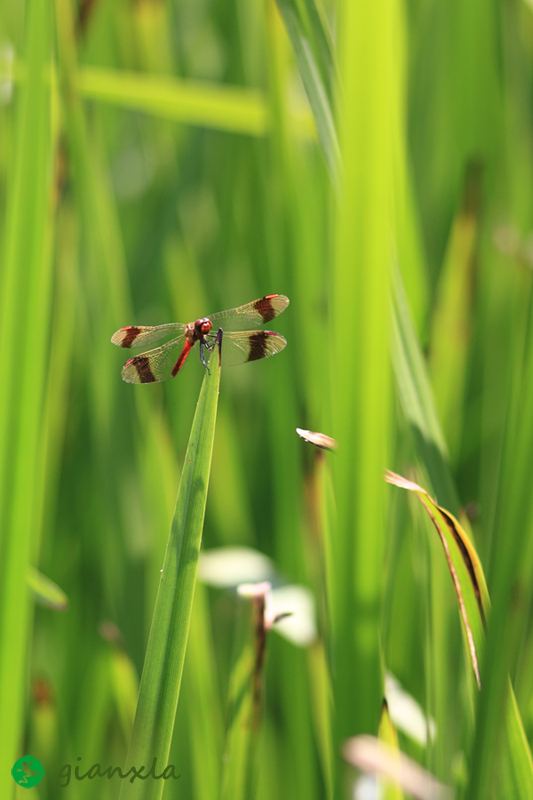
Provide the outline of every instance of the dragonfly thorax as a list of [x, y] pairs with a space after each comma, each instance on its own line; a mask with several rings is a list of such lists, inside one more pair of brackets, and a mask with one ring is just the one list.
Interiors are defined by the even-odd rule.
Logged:
[[207, 316], [187, 324], [185, 334], [187, 342], [192, 346], [197, 341], [203, 342], [205, 337], [210, 331], [212, 327], [211, 321]]

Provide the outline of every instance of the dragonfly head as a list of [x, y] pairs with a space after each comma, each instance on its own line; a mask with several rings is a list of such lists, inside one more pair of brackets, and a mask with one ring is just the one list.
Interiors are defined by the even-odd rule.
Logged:
[[202, 337], [209, 333], [212, 327], [211, 320], [207, 317], [199, 319], [195, 322], [195, 329], [197, 334], [202, 336]]

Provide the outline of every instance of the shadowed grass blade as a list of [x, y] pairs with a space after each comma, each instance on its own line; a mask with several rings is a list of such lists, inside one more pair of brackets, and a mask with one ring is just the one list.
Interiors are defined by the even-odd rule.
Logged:
[[413, 326], [399, 272], [396, 268], [393, 273], [394, 289], [392, 351], [392, 358], [401, 402], [415, 441], [418, 456], [430, 479], [433, 491], [437, 494], [439, 502], [454, 513], [458, 515], [459, 504], [448, 466], [448, 454], [437, 415], [426, 366], [417, 336]]
[[257, 584], [242, 584], [238, 591], [242, 601], [239, 605], [234, 660], [230, 681], [230, 704], [226, 748], [221, 789], [221, 800], [246, 800], [255, 795], [256, 769], [256, 752], [263, 709], [262, 688], [264, 660], [266, 643], [265, 606], [266, 593], [270, 590], [270, 584], [266, 582]]
[[[277, 0], [278, 5], [294, 50], [300, 74], [313, 114], [317, 128], [318, 134], [333, 181], [337, 185], [340, 153], [330, 100], [323, 76], [317, 62], [316, 53], [313, 49], [306, 34], [304, 23], [296, 3], [291, 0]], [[325, 44], [327, 40], [323, 32], [319, 39], [325, 47], [320, 52], [328, 52]], [[313, 18], [315, 22], [315, 29], [319, 28], [319, 18], [317, 13]]]
[[439, 284], [434, 314], [430, 352], [430, 368], [435, 400], [451, 456], [452, 464], [456, 462], [462, 431], [465, 387], [468, 375], [468, 359], [471, 336], [472, 301], [474, 277], [474, 267], [481, 194], [481, 170], [479, 164], [473, 162], [467, 171], [462, 201], [454, 220]]

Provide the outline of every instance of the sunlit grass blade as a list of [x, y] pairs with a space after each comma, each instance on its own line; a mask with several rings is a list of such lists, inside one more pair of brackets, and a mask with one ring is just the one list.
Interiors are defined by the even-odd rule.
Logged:
[[30, 567], [28, 573], [27, 580], [37, 602], [42, 605], [51, 608], [55, 610], [64, 611], [68, 608], [68, 599], [66, 595], [60, 587], [44, 575], [34, 568]]
[[0, 393], [0, 769], [0, 796], [12, 795], [13, 783], [10, 772], [22, 738], [24, 695], [28, 676], [26, 660], [31, 612], [26, 576], [28, 564], [35, 555], [39, 520], [39, 492], [35, 488], [42, 486], [43, 449], [41, 422], [43, 413], [51, 311], [51, 289], [53, 282], [51, 251], [53, 234], [52, 207], [52, 174], [53, 156], [50, 79], [52, 51], [50, 7], [44, 0], [33, 0], [25, 6], [25, 50], [27, 61], [27, 79], [17, 94], [13, 157], [5, 201], [7, 208], [2, 246], [2, 269], [0, 289], [0, 351], [2, 355], [2, 389]]
[[[138, 111], [163, 119], [212, 129], [263, 137], [268, 135], [270, 129], [268, 107], [265, 95], [258, 89], [219, 84], [167, 76], [108, 69], [92, 66], [81, 66], [76, 74], [71, 76], [79, 92], [83, 97], [126, 109]], [[316, 140], [317, 132], [313, 118], [305, 104], [301, 103], [291, 107], [292, 129], [298, 138], [311, 141]], [[13, 78], [18, 84], [25, 80], [26, 64], [15, 63]], [[0, 72], [0, 80], [11, 78], [11, 73]], [[320, 101], [324, 100], [320, 91]]]
[[[160, 771], [165, 768], [170, 749], [186, 648], [202, 534], [211, 463], [218, 399], [220, 376], [219, 348], [215, 347], [209, 363], [210, 371], [205, 375], [193, 423], [181, 478], [175, 510], [163, 566], [141, 681], [138, 703], [126, 767], [146, 765], [148, 770], [154, 757], [158, 759]], [[164, 780], [151, 785], [149, 780], [123, 783], [121, 791], [122, 800], [162, 797]]]
[[350, 308], [350, 347], [329, 349], [331, 433], [339, 443], [338, 455], [331, 461], [338, 512], [337, 527], [331, 538], [336, 601], [330, 616], [334, 642], [337, 743], [356, 732], [377, 732], [383, 694], [383, 683], [380, 636], [383, 558], [386, 535], [385, 516], [386, 499], [379, 473], [389, 448], [391, 375], [389, 348], [392, 203], [390, 183], [392, 176], [392, 145], [394, 113], [398, 103], [394, 65], [396, 2], [392, 0], [375, 5], [358, 5], [347, 0], [340, 5], [339, 27], [340, 39], [339, 72], [341, 85], [338, 124], [343, 169], [335, 222], [335, 259], [330, 282], [331, 302], [330, 325], [342, 319]]
[[[387, 744], [395, 751], [399, 754], [399, 748], [397, 732], [392, 721], [386, 701], [384, 701], [378, 730], [378, 739]], [[380, 787], [383, 794], [383, 800], [403, 800], [404, 796], [401, 787], [396, 781], [392, 780], [386, 781], [386, 779]]]
[[[268, 110], [264, 95], [260, 91], [249, 88], [233, 87], [170, 77], [120, 72], [93, 67], [85, 67], [80, 70], [77, 82], [81, 93], [85, 97], [148, 113], [162, 118], [214, 129], [259, 136], [267, 135], [269, 129]], [[316, 135], [312, 119], [307, 108], [293, 109], [294, 129], [302, 138], [313, 140]]]

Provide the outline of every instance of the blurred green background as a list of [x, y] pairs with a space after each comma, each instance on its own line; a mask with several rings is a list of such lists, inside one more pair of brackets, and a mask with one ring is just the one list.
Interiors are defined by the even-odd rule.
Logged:
[[[124, 763], [163, 555], [203, 370], [194, 355], [176, 381], [131, 387], [119, 379], [126, 354], [109, 344], [113, 331], [127, 325], [187, 321], [273, 293], [288, 294], [292, 305], [271, 327], [287, 337], [288, 348], [276, 358], [223, 372], [203, 547], [247, 545], [271, 557], [286, 581], [311, 587], [317, 600], [319, 640], [305, 649], [269, 634], [257, 797], [342, 797], [341, 742], [351, 734], [377, 732], [385, 669], [391, 671], [437, 723], [437, 737], [424, 748], [401, 733], [400, 746], [461, 794], [472, 780], [471, 799], [491, 777], [510, 672], [527, 738], [533, 739], [533, 586], [531, 272], [533, 265], [533, 7], [529, 1], [385, 0], [369, 5], [356, 0], [212, 0], [6, 0], [0, 6], [0, 343], [2, 383], [0, 392], [0, 732], [5, 797], [118, 797], [118, 783], [101, 779], [56, 786], [61, 766]], [[212, 798], [219, 766], [207, 775], [200, 717], [213, 732], [212, 750], [222, 756], [235, 610], [234, 594], [198, 587], [202, 649], [185, 669], [171, 759], [181, 777], [164, 797]], [[477, 699], [461, 635], [457, 603], [439, 542], [423, 514], [381, 479], [385, 466], [412, 476], [453, 513], [468, 516], [495, 606], [484, 670], [494, 703]], [[412, 318], [421, 397], [405, 390], [414, 373], [390, 350], [392, 275], [403, 284], [405, 325]], [[296, 426], [335, 435], [340, 452], [328, 455], [336, 509], [321, 496], [325, 465], [295, 433]], [[32, 604], [25, 577], [29, 563], [58, 584], [70, 600], [66, 613]], [[15, 794], [9, 769], [25, 751], [41, 759], [48, 773], [41, 785]], [[325, 602], [324, 547], [333, 595]]]

